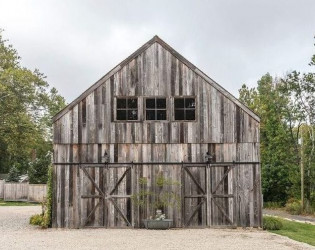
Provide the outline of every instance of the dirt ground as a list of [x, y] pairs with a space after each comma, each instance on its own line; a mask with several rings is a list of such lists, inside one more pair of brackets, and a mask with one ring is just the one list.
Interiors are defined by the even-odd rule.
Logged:
[[78, 230], [54, 229], [43, 230], [28, 224], [29, 218], [32, 214], [39, 213], [41, 209], [41, 206], [23, 207], [0, 207], [0, 249], [87, 249], [180, 249], [192, 249], [196, 250], [201, 249], [282, 249], [315, 249], [307, 244], [297, 242], [284, 237], [272, 234], [264, 231], [258, 230], [228, 229], [230, 230], [214, 229], [181, 229], [162, 231], [123, 229], [82, 229]]

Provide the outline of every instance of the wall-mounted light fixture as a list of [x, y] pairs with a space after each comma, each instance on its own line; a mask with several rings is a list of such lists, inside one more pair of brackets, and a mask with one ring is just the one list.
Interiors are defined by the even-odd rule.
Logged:
[[106, 151], [105, 150], [103, 157], [102, 157], [104, 162], [107, 163], [109, 162], [110, 158]]
[[213, 154], [212, 156], [209, 152], [207, 152], [205, 157], [205, 161], [209, 163], [212, 162], [213, 158]]

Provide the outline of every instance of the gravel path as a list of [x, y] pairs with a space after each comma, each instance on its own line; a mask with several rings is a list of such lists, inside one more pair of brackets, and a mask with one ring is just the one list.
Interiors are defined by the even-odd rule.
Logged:
[[283, 210], [277, 209], [264, 209], [263, 212], [263, 214], [269, 215], [276, 216], [284, 218], [295, 221], [307, 223], [315, 225], [315, 217], [313, 216], [296, 215], [292, 215]]
[[269, 249], [279, 249], [283, 250], [288, 249], [315, 249], [308, 245], [291, 240], [290, 239], [259, 230], [250, 230], [236, 229], [232, 230], [206, 229], [182, 229], [162, 231], [119, 229], [82, 229], [78, 230], [52, 229], [44, 230], [28, 225], [30, 215], [40, 212], [41, 206], [23, 207], [0, 207], [0, 249], [77, 249], [146, 249], [192, 249], [196, 250], [201, 249]]

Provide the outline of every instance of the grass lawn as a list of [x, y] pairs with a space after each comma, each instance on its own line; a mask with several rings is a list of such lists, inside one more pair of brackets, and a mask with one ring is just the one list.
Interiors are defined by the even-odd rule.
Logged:
[[0, 199], [0, 206], [37, 206], [41, 204], [39, 203], [34, 203], [19, 201], [5, 201], [2, 199]]
[[283, 228], [280, 230], [270, 230], [270, 232], [284, 236], [286, 236], [294, 240], [306, 243], [315, 246], [315, 225], [313, 225], [302, 223], [285, 220], [281, 219], [281, 221], [283, 224]]

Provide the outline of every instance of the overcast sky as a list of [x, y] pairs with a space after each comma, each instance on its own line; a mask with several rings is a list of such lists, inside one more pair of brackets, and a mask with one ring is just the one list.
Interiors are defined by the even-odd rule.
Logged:
[[290, 70], [310, 71], [308, 64], [314, 52], [315, 18], [315, 0], [244, 0], [190, 1], [182, 0], [174, 1], [168, 0], [142, 1], [128, 0], [102, 1], [92, 0], [52, 1], [44, 0], [32, 1], [0, 0], [0, 28], [6, 30], [3, 34], [18, 51], [22, 59], [22, 65], [32, 69], [37, 68], [47, 76], [48, 83], [53, 86], [70, 102], [115, 66], [156, 34], [199, 68], [233, 94], [238, 97], [238, 90], [244, 82], [253, 87], [259, 78], [267, 72], [280, 77]]

